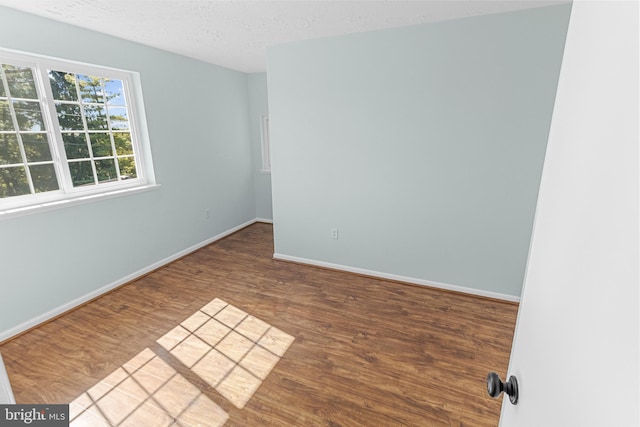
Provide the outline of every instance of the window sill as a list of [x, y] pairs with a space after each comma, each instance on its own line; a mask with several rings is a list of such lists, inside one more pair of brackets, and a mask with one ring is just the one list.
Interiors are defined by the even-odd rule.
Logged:
[[142, 186], [116, 190], [95, 194], [81, 196], [37, 204], [22, 207], [12, 208], [4, 210], [0, 210], [0, 221], [6, 219], [14, 218], [26, 215], [64, 208], [107, 199], [131, 195], [149, 191], [160, 189], [160, 184], [149, 184]]

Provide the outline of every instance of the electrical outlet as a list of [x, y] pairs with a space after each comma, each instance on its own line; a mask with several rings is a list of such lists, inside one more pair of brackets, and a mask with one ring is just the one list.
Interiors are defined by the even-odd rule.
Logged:
[[338, 239], [339, 237], [339, 232], [337, 228], [333, 228], [332, 230], [331, 228], [331, 238], [334, 239]]

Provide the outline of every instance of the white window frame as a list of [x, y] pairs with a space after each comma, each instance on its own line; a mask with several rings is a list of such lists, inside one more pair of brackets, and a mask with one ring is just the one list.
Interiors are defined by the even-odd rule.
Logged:
[[262, 167], [261, 172], [266, 173], [271, 173], [271, 155], [270, 138], [269, 119], [269, 115], [265, 116], [261, 116], [260, 126], [261, 134], [261, 141], [262, 163]]
[[[0, 63], [4, 61], [11, 64], [30, 67], [35, 70], [34, 79], [41, 106], [43, 119], [47, 136], [50, 142], [51, 153], [60, 190], [4, 198], [0, 198], [0, 220], [45, 209], [52, 209], [106, 197], [112, 197], [150, 189], [157, 187], [154, 174], [139, 73], [120, 69], [77, 62], [0, 48]], [[136, 178], [76, 187], [72, 185], [67, 159], [52, 92], [48, 79], [48, 70], [52, 70], [91, 75], [121, 80], [129, 114], [129, 129], [136, 167]]]

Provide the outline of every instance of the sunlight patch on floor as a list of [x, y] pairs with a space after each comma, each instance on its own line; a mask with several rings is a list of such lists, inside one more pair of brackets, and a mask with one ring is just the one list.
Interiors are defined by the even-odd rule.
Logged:
[[243, 408], [247, 402], [280, 359], [294, 340], [292, 336], [241, 310], [219, 299], [214, 299], [175, 328], [160, 338], [157, 342], [212, 387], [238, 408]]
[[[294, 340], [292, 336], [219, 299], [214, 299], [173, 329], [157, 340], [158, 344], [235, 406], [242, 409], [290, 346]], [[141, 352], [76, 399], [70, 405], [71, 426], [138, 426], [142, 425], [165, 426], [205, 426], [218, 427], [224, 425], [230, 416], [225, 411], [193, 384], [150, 349], [146, 348]]]
[[192, 426], [204, 425], [215, 427], [224, 425], [228, 418], [228, 414], [153, 352], [147, 348], [72, 402], [70, 406], [71, 426], [140, 426], [144, 425], [163, 426], [172, 426], [178, 419], [181, 425]]

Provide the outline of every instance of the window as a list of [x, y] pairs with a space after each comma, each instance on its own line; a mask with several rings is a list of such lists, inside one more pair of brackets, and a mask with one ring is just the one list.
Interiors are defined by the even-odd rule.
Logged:
[[130, 188], [145, 186], [152, 183], [149, 154], [144, 155], [141, 143], [144, 123], [140, 122], [139, 105], [133, 97], [136, 74], [130, 72], [9, 52], [0, 51], [0, 212], [90, 195], [103, 194]]
[[262, 172], [271, 172], [270, 144], [269, 133], [269, 116], [261, 116], [261, 136], [262, 158]]

